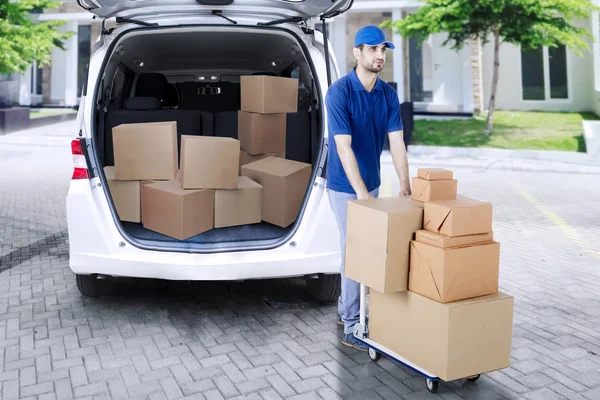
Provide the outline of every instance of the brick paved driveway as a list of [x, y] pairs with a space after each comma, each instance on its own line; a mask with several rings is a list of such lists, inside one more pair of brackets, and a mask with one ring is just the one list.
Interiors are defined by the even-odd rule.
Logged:
[[[353, 398], [362, 399], [491, 399], [512, 398], [543, 399], [600, 399], [600, 176], [455, 169], [461, 194], [494, 203], [494, 230], [501, 247], [501, 290], [516, 296], [512, 368], [484, 375], [477, 383], [455, 382], [441, 385], [437, 396], [427, 392], [422, 378], [383, 359], [374, 365], [365, 354], [349, 350], [340, 344], [341, 329], [335, 323], [335, 306], [318, 304], [308, 298], [300, 281], [288, 280], [213, 284], [123, 280], [114, 296], [97, 300], [80, 296], [68, 264], [68, 243], [64, 201], [71, 172], [69, 144], [74, 124], [66, 123], [23, 134], [16, 146], [14, 138], [0, 137], [0, 399], [24, 399], [271, 399], [282, 398], [315, 399]], [[390, 179], [391, 167], [386, 166], [384, 194], [397, 186]]]

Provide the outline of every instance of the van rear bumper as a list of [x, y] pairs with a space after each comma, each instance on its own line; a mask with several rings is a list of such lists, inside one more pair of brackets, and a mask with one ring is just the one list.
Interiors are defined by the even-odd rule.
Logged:
[[115, 276], [149, 278], [172, 280], [233, 280], [277, 278], [310, 275], [320, 273], [330, 274], [339, 273], [341, 260], [337, 227], [326, 195], [319, 196], [320, 201], [313, 201], [305, 215], [303, 221], [290, 242], [273, 249], [206, 253], [178, 252], [142, 249], [125, 240], [115, 225], [103, 189], [93, 180], [73, 180], [66, 198], [70, 256], [69, 261], [70, 269], [77, 274], [101, 274]]

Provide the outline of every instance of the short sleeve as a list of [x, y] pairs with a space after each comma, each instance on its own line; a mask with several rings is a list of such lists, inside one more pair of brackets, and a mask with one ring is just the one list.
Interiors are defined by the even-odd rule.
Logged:
[[347, 110], [347, 96], [342, 85], [335, 85], [330, 87], [327, 93], [326, 98], [327, 124], [332, 135], [345, 134], [351, 135], [351, 127]]
[[402, 122], [401, 117], [400, 105], [397, 93], [393, 88], [388, 95], [388, 112], [387, 133], [392, 132], [399, 131], [403, 130], [403, 126]]

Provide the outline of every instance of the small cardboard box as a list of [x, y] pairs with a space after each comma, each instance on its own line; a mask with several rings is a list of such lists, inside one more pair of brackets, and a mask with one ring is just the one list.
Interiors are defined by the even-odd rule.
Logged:
[[285, 113], [269, 114], [261, 114], [238, 111], [238, 138], [241, 144], [241, 148], [251, 155], [255, 155], [267, 153], [278, 153], [285, 152], [286, 148], [286, 135], [287, 119]]
[[285, 151], [277, 153], [268, 153], [264, 154], [252, 155], [241, 149], [240, 152], [240, 161], [239, 173], [241, 176], [241, 167], [244, 165], [269, 157], [277, 157], [285, 159]]
[[210, 189], [192, 190], [184, 190], [178, 180], [148, 184], [143, 187], [143, 226], [148, 229], [180, 240], [184, 240], [212, 229], [214, 225], [214, 209], [215, 191]]
[[140, 123], [118, 125], [112, 129], [113, 139], [115, 175], [115, 180], [170, 180], [175, 178], [178, 166], [177, 133], [177, 122], [164, 122]]
[[183, 189], [236, 189], [239, 165], [240, 142], [236, 139], [225, 137], [199, 136], [181, 135], [181, 163], [180, 178]]
[[416, 231], [422, 228], [423, 216], [423, 209], [422, 204], [412, 200], [410, 196], [348, 201], [345, 259], [345, 276], [383, 293], [407, 290], [408, 286], [410, 243]]
[[417, 171], [417, 177], [426, 180], [430, 181], [443, 180], [453, 180], [453, 171], [441, 168], [419, 168]]
[[414, 241], [411, 244], [410, 259], [409, 290], [441, 303], [446, 303], [495, 293], [498, 292], [500, 247], [498, 242], [445, 249]]
[[241, 111], [263, 114], [282, 113], [294, 113], [298, 111], [298, 79], [281, 77], [267, 76], [258, 76], [241, 76]]
[[369, 338], [384, 346], [422, 368], [446, 381], [455, 380], [510, 367], [513, 323], [514, 297], [500, 292], [490, 295], [467, 300], [443, 304], [409, 291], [383, 294], [370, 290]]
[[457, 195], [457, 189], [458, 181], [454, 179], [450, 180], [441, 180], [429, 181], [415, 176], [412, 181], [412, 196], [413, 200], [424, 202], [439, 200], [449, 200], [456, 199]]
[[104, 169], [104, 173], [107, 181], [108, 187], [120, 220], [123, 221], [138, 223], [141, 221], [140, 192], [140, 181], [119, 181], [115, 179], [115, 168], [112, 166], [106, 166]]
[[428, 202], [424, 203], [424, 221], [423, 228], [428, 231], [439, 233], [452, 237], [487, 233], [492, 231], [492, 207], [491, 203], [474, 200], [466, 198], [451, 200], [441, 200]]
[[215, 190], [215, 214], [214, 227], [219, 228], [257, 223], [261, 223], [262, 207], [262, 186], [244, 175], [238, 178], [238, 188], [233, 190]]
[[492, 242], [493, 240], [493, 230], [487, 233], [454, 237], [447, 236], [437, 233], [424, 230], [420, 230], [416, 232], [415, 240], [419, 242], [442, 248], [449, 248]]
[[263, 187], [262, 220], [281, 227], [287, 227], [296, 220], [311, 176], [312, 168], [310, 164], [274, 157], [268, 157], [261, 160], [242, 166], [242, 175], [246, 176], [259, 184]]

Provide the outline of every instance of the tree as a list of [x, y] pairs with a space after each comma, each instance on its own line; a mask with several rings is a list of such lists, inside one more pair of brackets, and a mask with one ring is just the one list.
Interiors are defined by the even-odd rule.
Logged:
[[489, 134], [493, 128], [493, 120], [499, 76], [499, 48], [502, 43], [510, 43], [514, 45], [520, 45], [523, 50], [533, 50], [544, 46], [553, 47], [560, 45], [568, 46], [578, 55], [589, 48], [585, 39], [592, 36], [587, 29], [573, 26], [571, 22], [578, 18], [590, 18], [592, 11], [599, 9], [590, 0], [422, 0], [422, 5], [417, 12], [397, 21], [385, 21], [381, 27], [391, 28], [403, 36], [417, 38], [420, 44], [431, 35], [444, 32], [448, 35], [443, 45], [451, 44], [451, 49], [458, 50], [472, 40], [481, 40], [483, 46], [493, 37], [494, 49], [493, 77], [485, 133]]
[[9, 0], [0, 0], [0, 74], [24, 73], [31, 64], [36, 60], [41, 66], [50, 63], [53, 49], [55, 47], [65, 50], [64, 43], [74, 32], [60, 33], [55, 29], [62, 25], [64, 21], [52, 21], [36, 22], [30, 17], [32, 11], [42, 11], [47, 8], [57, 7], [59, 3], [53, 0], [20, 0], [16, 2]]

